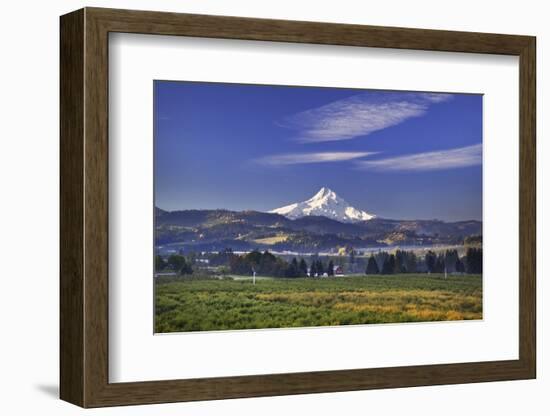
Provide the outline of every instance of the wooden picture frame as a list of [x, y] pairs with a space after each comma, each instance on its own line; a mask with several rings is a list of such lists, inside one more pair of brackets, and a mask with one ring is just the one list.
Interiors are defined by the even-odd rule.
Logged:
[[[536, 378], [535, 267], [536, 263], [535, 116], [535, 37], [523, 36], [320, 23], [93, 8], [86, 8], [61, 16], [61, 72], [60, 111], [61, 148], [60, 339], [60, 395], [62, 399], [83, 407], [93, 407], [313, 393]], [[124, 383], [110, 383], [108, 377], [108, 67], [108, 34], [114, 32], [354, 46], [510, 55], [519, 56], [520, 179], [519, 358], [515, 360], [348, 370]]]

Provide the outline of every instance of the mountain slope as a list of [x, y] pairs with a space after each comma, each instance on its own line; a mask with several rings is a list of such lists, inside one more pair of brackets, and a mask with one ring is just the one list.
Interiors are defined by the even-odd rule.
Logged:
[[333, 191], [328, 188], [323, 187], [311, 198], [305, 201], [292, 204], [271, 210], [269, 212], [285, 216], [290, 219], [295, 219], [310, 216], [320, 216], [329, 218], [338, 221], [346, 223], [365, 221], [373, 219], [375, 215], [369, 213], [355, 208], [348, 204], [344, 199], [340, 197]]
[[157, 246], [166, 246], [166, 250], [177, 248], [189, 251], [218, 251], [227, 248], [246, 251], [254, 249], [282, 251], [287, 250], [302, 252], [317, 252], [321, 250], [334, 250], [339, 247], [350, 246], [358, 248], [393, 245], [391, 244], [426, 246], [438, 244], [460, 244], [466, 236], [481, 235], [481, 221], [464, 221], [451, 223], [435, 220], [396, 220], [377, 218], [367, 221], [343, 223], [323, 216], [307, 216], [293, 220], [278, 214], [249, 211], [207, 210], [163, 211], [159, 210], [156, 217], [155, 242]]
[[478, 221], [463, 221], [450, 223], [436, 220], [398, 220], [375, 218], [368, 221], [342, 222], [322, 216], [305, 216], [293, 220], [279, 214], [251, 211], [203, 210], [166, 211], [156, 210], [155, 226], [155, 245], [163, 250], [182, 249], [186, 251], [218, 251], [228, 248], [238, 251], [248, 251], [254, 249], [281, 251], [316, 252], [323, 250], [333, 251], [340, 247], [350, 246], [356, 248], [391, 246], [395, 244], [402, 246], [407, 245], [426, 246], [448, 244], [461, 244], [465, 237], [482, 235], [482, 224]]

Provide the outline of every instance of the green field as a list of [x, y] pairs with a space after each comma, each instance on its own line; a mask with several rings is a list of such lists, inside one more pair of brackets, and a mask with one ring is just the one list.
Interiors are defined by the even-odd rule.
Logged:
[[231, 280], [182, 278], [177, 281], [155, 284], [155, 333], [293, 327], [431, 321], [482, 319], [482, 279], [480, 275], [449, 276], [447, 280], [436, 274], [404, 274], [383, 276], [361, 276], [312, 279], [307, 278], [285, 279], [260, 278], [254, 286], [249, 277]]

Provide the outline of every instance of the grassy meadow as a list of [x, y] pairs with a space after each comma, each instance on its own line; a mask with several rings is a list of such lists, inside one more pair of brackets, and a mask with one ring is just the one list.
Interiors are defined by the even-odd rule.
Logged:
[[441, 274], [395, 274], [386, 276], [382, 275], [356, 276], [314, 279], [308, 278], [257, 278], [255, 286], [248, 277], [234, 276], [230, 279], [179, 278], [173, 281], [155, 283], [155, 333], [271, 328], [324, 326], [383, 323], [464, 320], [482, 319], [482, 275], [449, 276], [446, 280]]

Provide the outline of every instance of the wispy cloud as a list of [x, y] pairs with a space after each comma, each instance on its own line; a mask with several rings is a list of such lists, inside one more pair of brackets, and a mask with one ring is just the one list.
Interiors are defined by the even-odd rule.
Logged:
[[451, 100], [454, 95], [439, 93], [398, 93], [387, 92], [383, 93], [364, 93], [330, 103], [320, 107], [311, 109], [286, 118], [280, 125], [298, 131], [296, 139], [303, 143], [346, 140], [365, 135], [399, 124], [408, 119], [424, 115], [431, 105]]
[[480, 165], [482, 162], [482, 144], [478, 144], [459, 148], [445, 150], [428, 152], [375, 160], [361, 161], [356, 161], [356, 166], [361, 169], [380, 171], [428, 171], [449, 169]]
[[274, 155], [260, 158], [255, 160], [258, 163], [265, 165], [271, 165], [275, 166], [282, 165], [305, 164], [316, 163], [339, 162], [356, 159], [375, 154], [378, 152], [320, 152], [316, 153], [295, 153]]

